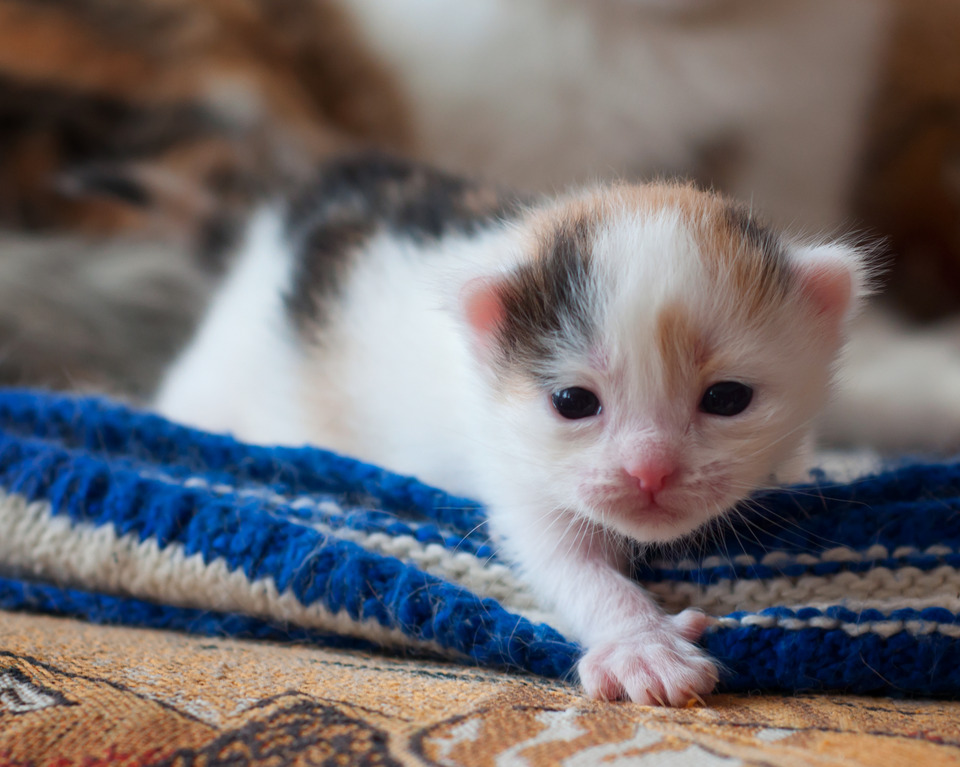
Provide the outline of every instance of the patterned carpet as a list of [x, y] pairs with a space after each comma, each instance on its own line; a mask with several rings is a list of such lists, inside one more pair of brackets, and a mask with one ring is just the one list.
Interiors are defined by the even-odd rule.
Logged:
[[417, 765], [631, 765], [635, 767], [738, 767], [742, 765], [960, 765], [960, 703], [912, 701], [842, 696], [713, 696], [706, 707], [672, 710], [586, 701], [572, 686], [535, 677], [311, 647], [195, 637], [171, 632], [96, 626], [64, 618], [0, 612], [0, 767], [134, 765], [314, 765], [318, 764]]

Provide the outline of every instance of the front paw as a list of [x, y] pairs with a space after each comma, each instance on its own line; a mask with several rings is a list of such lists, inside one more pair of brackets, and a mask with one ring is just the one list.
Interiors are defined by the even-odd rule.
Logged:
[[695, 697], [708, 694], [714, 689], [718, 679], [717, 669], [713, 661], [693, 642], [702, 632], [708, 620], [702, 613], [687, 611], [673, 618], [666, 617], [656, 624], [623, 634], [611, 641], [602, 642], [590, 648], [577, 665], [580, 678], [588, 697], [606, 700], [628, 700], [647, 705], [682, 706]]

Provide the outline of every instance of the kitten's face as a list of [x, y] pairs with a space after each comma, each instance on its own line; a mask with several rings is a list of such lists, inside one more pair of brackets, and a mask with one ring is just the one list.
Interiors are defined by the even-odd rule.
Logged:
[[685, 188], [655, 187], [638, 194], [630, 188], [571, 207], [542, 242], [535, 266], [521, 267], [512, 285], [500, 286], [493, 363], [496, 373], [494, 406], [510, 452], [502, 472], [506, 481], [533, 483], [545, 504], [565, 508], [638, 540], [665, 541], [686, 534], [761, 487], [789, 460], [795, 457], [827, 395], [831, 370], [857, 281], [857, 263], [848, 250], [826, 249], [802, 251], [782, 244], [721, 199]]

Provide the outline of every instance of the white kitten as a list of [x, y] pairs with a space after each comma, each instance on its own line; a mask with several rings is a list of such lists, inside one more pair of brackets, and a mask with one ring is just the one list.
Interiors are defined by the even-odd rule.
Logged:
[[488, 503], [492, 527], [542, 599], [556, 608], [587, 651], [578, 668], [590, 696], [676, 705], [713, 689], [717, 670], [695, 643], [708, 619], [693, 610], [668, 618], [628, 574], [633, 545], [671, 540], [697, 529], [776, 476], [794, 471], [827, 392], [847, 321], [866, 288], [862, 254], [842, 245], [803, 245], [779, 237], [753, 220], [748, 210], [715, 195], [676, 185], [617, 185], [521, 204], [452, 178], [401, 163], [376, 159], [331, 165], [311, 195], [281, 211], [264, 211], [254, 220], [233, 272], [196, 338], [162, 386], [156, 406], [170, 417], [260, 442], [311, 442], [355, 455]]

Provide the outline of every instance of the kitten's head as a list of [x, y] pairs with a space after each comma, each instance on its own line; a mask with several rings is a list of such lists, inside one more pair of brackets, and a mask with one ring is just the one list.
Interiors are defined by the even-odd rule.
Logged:
[[846, 323], [866, 290], [864, 257], [856, 249], [836, 244], [803, 245], [781, 238], [755, 222], [747, 208], [683, 185], [620, 186], [584, 195], [531, 215], [524, 257], [502, 273], [469, 281], [460, 301], [478, 359], [490, 383], [491, 416], [504, 446], [501, 472], [505, 480], [527, 484], [545, 505], [566, 508], [630, 537], [646, 541], [667, 541], [693, 530], [765, 484], [798, 453], [827, 395]]

